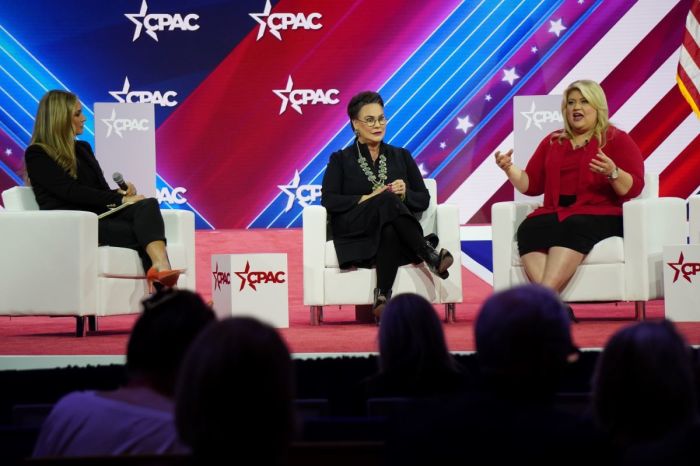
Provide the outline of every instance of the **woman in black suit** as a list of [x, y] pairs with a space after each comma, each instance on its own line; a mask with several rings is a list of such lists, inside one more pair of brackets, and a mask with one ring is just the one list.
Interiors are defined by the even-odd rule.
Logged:
[[24, 153], [27, 175], [38, 204], [41, 210], [81, 210], [101, 214], [124, 203], [135, 203], [98, 221], [99, 244], [136, 249], [139, 253], [150, 283], [159, 283], [166, 286], [174, 286], [181, 271], [171, 269], [167, 254], [163, 220], [156, 199], [137, 194], [135, 187], [129, 182], [127, 191], [110, 189], [89, 144], [75, 139], [82, 134], [85, 120], [80, 102], [76, 95], [65, 91], [53, 90], [46, 93], [40, 101], [30, 144]]
[[331, 155], [323, 180], [321, 202], [329, 214], [335, 248], [341, 268], [376, 266], [377, 286], [374, 291], [373, 313], [378, 319], [390, 294], [399, 265], [425, 261], [431, 270], [442, 278], [448, 278], [447, 270], [454, 260], [449, 251], [442, 249], [438, 253], [434, 248], [437, 242], [427, 241], [415, 214], [427, 209], [430, 198], [417, 165], [406, 149], [389, 145], [383, 142], [387, 121], [381, 96], [375, 92], [365, 91], [350, 99], [347, 110], [356, 138], [350, 146]]

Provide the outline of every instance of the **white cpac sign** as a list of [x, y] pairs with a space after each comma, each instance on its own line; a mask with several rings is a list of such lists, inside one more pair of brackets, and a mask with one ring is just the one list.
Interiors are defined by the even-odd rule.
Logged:
[[157, 32], [170, 31], [177, 29], [184, 31], [194, 31], [198, 30], [200, 26], [195, 22], [199, 19], [199, 15], [190, 13], [183, 16], [178, 13], [173, 14], [159, 13], [147, 13], [148, 6], [146, 0], [142, 0], [140, 12], [138, 13], [124, 14], [128, 19], [135, 24], [135, 29], [132, 42], [136, 41], [140, 36], [143, 28], [145, 28], [145, 33], [157, 42], [158, 40]]
[[129, 131], [149, 131], [149, 125], [148, 127], [149, 119], [133, 119], [123, 118], [121, 119], [116, 117], [116, 112], [113, 108], [110, 118], [104, 118], [100, 120], [107, 126], [107, 131], [106, 138], [110, 137], [113, 132], [122, 139], [122, 132]]
[[520, 112], [522, 116], [527, 119], [525, 130], [528, 130], [533, 123], [538, 129], [542, 129], [542, 124], [556, 122], [563, 124], [563, 119], [560, 111], [549, 111], [545, 110], [541, 111], [536, 111], [536, 106], [534, 100], [532, 102], [530, 110], [524, 112]]
[[295, 170], [295, 174], [291, 184], [285, 185], [278, 185], [279, 189], [288, 196], [287, 204], [283, 212], [288, 212], [292, 207], [295, 200], [302, 208], [307, 207], [321, 197], [321, 185], [300, 185], [300, 176], [298, 170]]
[[151, 103], [165, 107], [172, 107], [178, 104], [178, 101], [174, 100], [178, 93], [172, 90], [163, 92], [159, 91], [134, 91], [130, 90], [130, 83], [127, 76], [124, 81], [123, 87], [121, 91], [108, 91], [119, 103]]
[[290, 74], [285, 89], [277, 90], [272, 90], [282, 101], [279, 114], [286, 112], [288, 102], [294, 110], [301, 114], [303, 113], [301, 107], [303, 105], [314, 105], [318, 104], [333, 105], [338, 104], [339, 100], [335, 97], [340, 93], [338, 89], [330, 89], [325, 91], [321, 89], [293, 89], [293, 81]]
[[187, 203], [187, 199], [183, 196], [187, 191], [184, 187], [176, 187], [171, 190], [166, 186], [161, 189], [157, 191], [157, 199], [160, 204], [164, 203], [171, 204], [175, 204], [179, 205]]
[[322, 28], [322, 24], [315, 22], [321, 19], [322, 15], [316, 12], [312, 13], [307, 16], [302, 13], [271, 13], [271, 5], [270, 0], [267, 0], [263, 13], [248, 13], [260, 25], [257, 36], [256, 41], [260, 40], [264, 34], [266, 27], [268, 28], [271, 35], [281, 41], [282, 37], [279, 31], [293, 29], [317, 30]]

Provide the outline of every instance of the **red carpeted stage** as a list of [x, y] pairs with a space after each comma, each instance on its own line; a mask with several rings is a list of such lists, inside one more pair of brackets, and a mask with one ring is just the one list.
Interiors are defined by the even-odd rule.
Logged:
[[[301, 250], [301, 229], [281, 229], [277, 230], [236, 230], [198, 231], [196, 235], [197, 269], [197, 289], [208, 300], [211, 294], [211, 272], [210, 259], [212, 254], [239, 253], [288, 253], [290, 328], [280, 330], [295, 354], [334, 354], [375, 352], [376, 348], [377, 325], [356, 323], [354, 306], [328, 307], [324, 309], [324, 323], [319, 327], [310, 326], [308, 307], [303, 305]], [[73, 337], [74, 323], [71, 318], [27, 317], [0, 317], [0, 356], [28, 355], [33, 356], [56, 355], [123, 355], [130, 330], [136, 315], [104, 317], [99, 319], [99, 331], [84, 338]], [[614, 331], [630, 322], [634, 314], [634, 307], [632, 303], [573, 304], [576, 315], [583, 320], [573, 326], [575, 341], [581, 348], [601, 348]], [[491, 286], [464, 268], [463, 273], [464, 303], [457, 305], [457, 322], [444, 326], [451, 351], [474, 351], [473, 324], [480, 305], [491, 292]], [[700, 344], [700, 323], [682, 323], [677, 324], [691, 345]], [[663, 318], [663, 301], [651, 301], [647, 307], [647, 318]], [[436, 308], [442, 314], [443, 308]]]

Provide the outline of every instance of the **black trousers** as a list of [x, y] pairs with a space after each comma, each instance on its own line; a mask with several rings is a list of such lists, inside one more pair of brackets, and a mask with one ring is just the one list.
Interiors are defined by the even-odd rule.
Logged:
[[104, 245], [128, 248], [136, 250], [140, 256], [145, 272], [151, 267], [152, 263], [145, 250], [146, 246], [153, 241], [165, 241], [164, 224], [157, 200], [153, 198], [147, 198], [98, 221], [98, 241], [100, 245]]
[[419, 249], [425, 244], [422, 228], [416, 220], [402, 214], [383, 226], [381, 233], [380, 244], [376, 256], [377, 287], [385, 294], [392, 288], [399, 266], [416, 261]]

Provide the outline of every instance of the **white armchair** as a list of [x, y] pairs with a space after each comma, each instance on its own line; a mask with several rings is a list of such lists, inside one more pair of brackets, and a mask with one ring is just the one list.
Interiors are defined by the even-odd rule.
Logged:
[[[685, 243], [687, 235], [686, 209], [684, 199], [658, 196], [658, 175], [646, 173], [645, 178], [645, 188], [640, 196], [623, 204], [623, 218], [624, 238], [612, 237], [599, 242], [586, 257], [560, 295], [565, 302], [635, 301], [635, 319], [645, 318], [645, 305], [648, 300], [663, 297], [663, 266], [662, 250], [664, 245]], [[494, 292], [529, 282], [518, 254], [516, 234], [519, 225], [529, 213], [537, 207], [537, 203], [502, 202], [492, 205], [493, 265], [493, 280]]]
[[[1, 193], [6, 210], [0, 212], [0, 288], [0, 315], [19, 315], [76, 316], [76, 336], [85, 335], [87, 321], [92, 330], [96, 330], [96, 316], [136, 313], [140, 311], [140, 302], [148, 293], [143, 267], [136, 251], [125, 248], [104, 246], [98, 247], [98, 219], [94, 213], [81, 211], [39, 211], [31, 187], [14, 187]], [[191, 212], [179, 210], [163, 210], [169, 257], [173, 268], [187, 269], [179, 278], [178, 287], [195, 290], [194, 216]]]
[[[304, 304], [310, 306], [311, 320], [312, 325], [318, 325], [322, 319], [323, 305], [368, 305], [373, 303], [373, 291], [376, 286], [376, 275], [374, 269], [364, 269], [340, 270], [333, 242], [328, 236], [327, 213], [324, 207], [316, 205], [307, 207], [303, 210], [303, 274]], [[420, 215], [419, 219], [425, 235], [436, 233], [440, 240], [439, 248], [446, 248], [454, 255], [455, 261], [449, 269], [449, 279], [442, 280], [430, 272], [425, 264], [414, 265], [410, 264], [400, 267], [392, 289], [394, 294], [409, 292], [417, 293], [425, 297], [434, 304], [444, 304], [446, 322], [455, 321], [455, 304], [462, 302], [462, 292], [460, 230], [458, 208], [453, 205], [437, 205], [436, 181], [432, 179], [426, 179], [425, 183], [431, 197], [429, 208]]]

